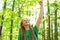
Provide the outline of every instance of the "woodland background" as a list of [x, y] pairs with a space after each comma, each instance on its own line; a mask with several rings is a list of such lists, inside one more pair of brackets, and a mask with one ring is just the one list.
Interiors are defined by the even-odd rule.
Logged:
[[[38, 17], [40, 10], [40, 6], [38, 2], [41, 0], [0, 0], [0, 40], [17, 40], [18, 38], [18, 34], [20, 26], [20, 23], [21, 19], [25, 17], [29, 17], [31, 21], [30, 22], [30, 23], [35, 25], [35, 23]], [[40, 25], [39, 32], [39, 40], [60, 40], [60, 0], [43, 0], [43, 6], [44, 10], [43, 11], [44, 15], [42, 21]]]

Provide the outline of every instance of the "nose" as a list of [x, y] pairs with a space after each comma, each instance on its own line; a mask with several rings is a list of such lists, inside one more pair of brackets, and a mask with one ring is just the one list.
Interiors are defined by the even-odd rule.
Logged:
[[28, 23], [28, 21], [25, 22]]

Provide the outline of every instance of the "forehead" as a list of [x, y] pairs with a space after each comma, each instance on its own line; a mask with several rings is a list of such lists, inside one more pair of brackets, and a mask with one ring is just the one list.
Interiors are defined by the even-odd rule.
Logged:
[[27, 19], [23, 19], [23, 21], [30, 21]]

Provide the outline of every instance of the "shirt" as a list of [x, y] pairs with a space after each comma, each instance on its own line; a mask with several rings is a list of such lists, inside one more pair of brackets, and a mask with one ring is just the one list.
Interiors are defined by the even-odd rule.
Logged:
[[[33, 28], [35, 32], [36, 38], [36, 40], [38, 40], [38, 29], [36, 25], [33, 27]], [[29, 40], [31, 40], [30, 35], [30, 30], [26, 30], [25, 33], [26, 31], [26, 35], [28, 39]], [[18, 36], [18, 40], [22, 39], [21, 38], [21, 33], [19, 31]]]

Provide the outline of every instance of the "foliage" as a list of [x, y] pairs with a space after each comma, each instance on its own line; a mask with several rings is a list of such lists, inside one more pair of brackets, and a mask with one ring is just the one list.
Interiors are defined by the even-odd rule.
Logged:
[[[9, 40], [10, 39], [11, 19], [13, 19], [13, 26], [12, 26], [12, 31], [14, 32], [11, 34], [13, 36], [13, 39], [12, 40], [17, 40], [18, 37], [19, 28], [20, 28], [20, 21], [22, 20], [22, 18], [27, 16], [28, 17], [29, 16], [30, 17], [32, 14], [34, 16], [35, 14], [38, 14], [38, 13], [34, 13], [35, 11], [33, 11], [33, 9], [35, 7], [35, 5], [37, 5], [39, 1], [39, 0], [15, 0], [14, 11], [12, 11], [13, 0], [3, 0], [3, 2], [7, 1], [7, 5], [6, 6], [7, 8], [5, 9], [5, 11], [3, 11], [3, 7], [2, 7], [2, 10], [0, 11], [0, 26], [1, 26], [1, 22], [3, 21], [5, 23], [3, 24], [3, 28], [2, 28], [2, 40]], [[45, 38], [47, 39], [47, 26], [48, 26], [48, 17], [47, 16], [50, 16], [51, 20], [50, 20], [51, 21], [51, 24], [54, 24], [54, 19], [56, 19], [54, 18], [55, 17], [55, 14], [54, 14], [55, 9], [58, 9], [58, 11], [60, 11], [60, 6], [59, 5], [60, 5], [60, 1], [58, 1], [56, 2], [55, 0], [53, 3], [50, 4], [49, 6], [50, 6], [50, 12], [51, 14], [47, 14], [47, 11], [46, 10], [44, 10], [46, 12], [45, 18], [42, 20], [45, 21], [45, 29], [43, 28], [43, 26], [42, 26], [43, 24], [41, 23], [41, 26], [39, 30], [39, 40], [42, 40], [42, 31], [45, 30], [45, 35], [46, 37]], [[59, 14], [60, 12], [58, 12], [57, 16], [58, 14], [57, 23], [58, 25], [57, 24], [58, 28], [60, 28], [60, 21], [59, 21], [60, 20], [60, 14]], [[60, 32], [59, 31], [60, 31], [60, 29], [59, 29], [59, 31], [58, 31], [58, 38], [59, 38], [59, 40], [60, 40]], [[4, 15], [4, 21], [2, 20], [2, 15]], [[48, 5], [44, 5], [45, 7], [44, 8]], [[39, 8], [36, 9], [39, 10]], [[53, 31], [54, 31], [54, 28], [53, 28]], [[43, 3], [45, 4], [46, 2]], [[19, 15], [21, 16], [19, 17]], [[55, 25], [53, 25], [51, 27]], [[55, 33], [53, 32], [53, 34]], [[35, 20], [37, 20], [35, 19]], [[37, 22], [35, 21], [35, 22]], [[50, 31], [52, 31], [50, 30]], [[44, 1], [45, 1], [45, 0]], [[32, 7], [32, 8], [31, 7]], [[13, 15], [13, 16], [12, 16]], [[12, 17], [11, 17], [12, 16]], [[36, 18], [36, 17], [35, 17]], [[33, 22], [33, 21], [32, 21]]]

